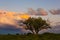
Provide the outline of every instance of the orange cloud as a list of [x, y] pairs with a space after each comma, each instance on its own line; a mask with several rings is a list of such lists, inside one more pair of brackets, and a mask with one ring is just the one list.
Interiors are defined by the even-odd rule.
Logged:
[[[23, 14], [22, 13], [10, 12], [10, 11], [7, 11], [5, 12], [5, 11], [0, 11], [0, 23], [4, 24], [15, 25], [16, 26], [16, 28], [22, 28], [17, 24], [17, 21], [19, 21], [19, 20], [24, 20], [24, 19], [27, 20], [30, 16], [24, 12]], [[16, 20], [18, 20], [16, 21]]]
[[27, 14], [23, 14], [19, 16], [23, 19], [28, 19], [30, 16]]

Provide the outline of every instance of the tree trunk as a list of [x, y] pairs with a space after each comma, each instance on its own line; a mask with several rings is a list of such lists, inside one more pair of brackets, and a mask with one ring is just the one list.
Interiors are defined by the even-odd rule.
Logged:
[[33, 30], [31, 30], [32, 32], [32, 34], [36, 34], [37, 33]]
[[32, 30], [33, 34], [38, 34], [38, 32], [34, 30], [33, 31]]

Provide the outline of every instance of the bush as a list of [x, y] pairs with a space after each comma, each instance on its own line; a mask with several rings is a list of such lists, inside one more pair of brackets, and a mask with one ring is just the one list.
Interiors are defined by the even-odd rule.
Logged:
[[16, 35], [19, 35], [19, 33], [16, 33]]
[[8, 35], [11, 35], [9, 32]]

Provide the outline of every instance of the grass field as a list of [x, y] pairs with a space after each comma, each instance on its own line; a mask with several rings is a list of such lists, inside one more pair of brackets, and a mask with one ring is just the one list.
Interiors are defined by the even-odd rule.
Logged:
[[48, 33], [44, 33], [46, 34], [35, 35], [31, 34], [23, 35], [0, 35], [0, 40], [60, 40], [60, 34], [56, 34]]

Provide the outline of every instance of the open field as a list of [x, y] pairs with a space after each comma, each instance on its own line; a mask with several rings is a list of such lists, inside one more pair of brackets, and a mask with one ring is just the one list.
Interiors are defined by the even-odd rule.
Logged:
[[9, 35], [11, 34], [7, 35], [0, 35], [0, 40], [60, 40], [60, 34], [56, 34], [48, 33], [44, 33], [46, 34], [36, 35], [32, 34], [22, 35]]

